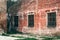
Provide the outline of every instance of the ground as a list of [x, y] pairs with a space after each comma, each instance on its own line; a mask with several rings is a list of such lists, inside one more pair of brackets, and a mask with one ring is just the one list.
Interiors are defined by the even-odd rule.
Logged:
[[14, 40], [19, 38], [17, 38], [5, 36], [0, 36], [0, 40]]
[[0, 40], [60, 40], [60, 36], [53, 36], [55, 37], [51, 36], [42, 36], [30, 34], [8, 34], [6, 35], [2, 35], [4, 36], [0, 35]]

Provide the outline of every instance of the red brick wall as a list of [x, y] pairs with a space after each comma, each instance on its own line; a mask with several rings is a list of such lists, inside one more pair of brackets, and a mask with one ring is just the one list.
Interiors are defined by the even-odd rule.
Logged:
[[0, 2], [0, 29], [3, 29], [6, 33], [7, 29], [7, 20], [6, 9], [6, 0], [2, 1], [2, 0]]
[[[23, 19], [20, 19], [21, 21], [20, 21], [20, 26], [19, 27], [21, 28], [19, 30], [21, 29], [21, 30], [23, 30], [23, 32], [31, 32], [31, 33], [34, 33], [37, 32], [37, 33], [40, 33], [41, 30], [45, 31], [46, 30], [46, 34], [47, 32], [51, 31], [51, 32], [55, 30], [57, 30], [57, 27], [59, 29], [58, 27], [60, 27], [60, 21], [59, 20], [60, 20], [59, 16], [60, 16], [60, 11], [57, 10], [59, 9], [60, 6], [60, 0], [48, 0], [48, 1], [47, 0], [38, 0], [36, 1], [36, 0], [34, 0], [33, 2], [28, 5], [28, 1], [26, 5], [23, 5], [21, 7], [22, 10], [19, 11], [22, 12], [24, 17]], [[56, 28], [53, 28], [53, 30], [52, 29], [50, 29], [47, 27], [47, 14], [48, 12], [56, 12], [56, 23], [57, 23], [56, 25], [57, 25]], [[27, 24], [29, 23], [27, 22], [28, 20], [27, 20], [27, 17], [28, 17], [27, 15], [28, 15], [29, 12], [28, 11], [34, 11], [34, 27], [33, 28], [29, 28]], [[26, 27], [25, 29], [24, 27]], [[47, 29], [47, 30], [46, 29]], [[48, 31], [49, 30], [49, 31]], [[39, 32], [38, 32], [39, 31]]]

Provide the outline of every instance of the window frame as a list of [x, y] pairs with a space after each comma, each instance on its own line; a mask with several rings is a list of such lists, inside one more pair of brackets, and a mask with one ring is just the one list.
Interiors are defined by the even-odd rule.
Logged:
[[[50, 28], [52, 27], [52, 28], [55, 28], [53, 26], [48, 26], [48, 13], [51, 13], [51, 14], [54, 13], [57, 14], [57, 11], [55, 11], [54, 12], [52, 11], [52, 12], [47, 12], [47, 27]], [[56, 22], [56, 23], [58, 23]], [[57, 25], [57, 24], [56, 25]], [[55, 26], [56, 27], [56, 26]]]
[[[28, 12], [27, 14], [27, 26], [30, 27], [31, 26], [28, 26], [29, 25], [28, 22], [28, 15], [34, 15], [34, 12]], [[34, 26], [33, 25], [33, 27], [34, 27]]]

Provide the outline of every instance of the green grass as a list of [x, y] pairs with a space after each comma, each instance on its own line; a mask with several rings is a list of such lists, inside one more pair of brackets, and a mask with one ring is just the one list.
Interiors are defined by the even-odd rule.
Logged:
[[25, 38], [23, 39], [15, 39], [18, 40], [38, 40], [34, 38]]
[[9, 34], [3, 33], [2, 36], [9, 36]]
[[20, 38], [24, 38], [26, 37], [20, 36], [13, 36], [12, 37]]
[[41, 40], [56, 40], [54, 39], [58, 40], [59, 39], [60, 40], [60, 36], [55, 36], [51, 37], [40, 37], [44, 39]]
[[41, 39], [44, 40], [53, 40], [53, 38], [43, 38], [45, 39]]
[[[48, 36], [43, 36], [38, 38], [44, 38], [41, 40], [51, 40], [58, 39], [56, 40], [60, 39], [60, 36], [50, 36], [52, 37]], [[10, 37], [20, 38], [15, 40], [38, 40], [36, 38], [32, 38], [21, 36], [12, 36]], [[2, 36], [8, 36], [12, 34], [10, 34], [2, 34]], [[28, 34], [31, 36], [37, 37], [36, 36], [36, 35]]]

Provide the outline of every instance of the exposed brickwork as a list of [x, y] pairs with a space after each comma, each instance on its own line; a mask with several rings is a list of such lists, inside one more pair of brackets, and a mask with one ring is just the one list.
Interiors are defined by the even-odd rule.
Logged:
[[6, 27], [7, 23], [6, 25], [7, 20], [6, 17], [7, 19], [6, 10], [6, 0], [2, 1], [2, 0], [0, 2], [0, 28], [4, 30], [6, 33], [7, 28], [6, 30]]
[[[19, 27], [22, 27], [22, 29], [19, 29], [19, 30], [23, 30], [24, 27], [26, 27], [26, 28], [30, 28], [28, 27], [28, 20], [27, 19], [28, 16], [27, 16], [29, 12], [31, 12], [34, 11], [34, 27], [32, 29], [31, 33], [33, 32], [33, 33], [35, 33], [35, 31], [40, 31], [40, 30], [43, 30], [43, 31], [46, 30], [46, 33], [49, 32], [48, 30], [50, 30], [52, 32], [52, 30], [47, 27], [47, 14], [48, 12], [56, 12], [56, 22], [57, 24], [56, 24], [56, 28], [53, 28], [53, 31], [56, 30], [58, 27], [60, 27], [60, 22], [59, 22], [60, 18], [59, 18], [60, 10], [58, 11], [58, 9], [60, 9], [60, 0], [38, 0], [36, 1], [36, 0], [33, 0], [33, 2], [27, 2], [26, 4], [23, 4], [21, 5], [21, 9], [20, 12], [22, 12], [24, 16], [24, 19], [20, 19], [21, 21], [20, 22], [21, 23]], [[29, 30], [25, 29], [26, 31], [29, 31]], [[37, 32], [40, 33], [40, 32]], [[29, 5], [28, 5], [29, 4]], [[47, 30], [46, 29], [47, 29]]]

